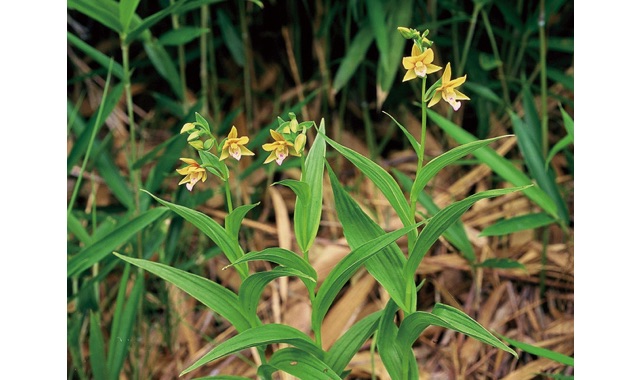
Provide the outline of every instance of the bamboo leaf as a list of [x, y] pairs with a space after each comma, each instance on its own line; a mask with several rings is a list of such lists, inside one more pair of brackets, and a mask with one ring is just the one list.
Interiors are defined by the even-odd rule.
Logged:
[[420, 151], [418, 142], [414, 137], [407, 129], [388, 113], [384, 111], [381, 112], [383, 113], [390, 117], [395, 123], [402, 131], [404, 133], [406, 138], [407, 138], [416, 154]]
[[533, 213], [531, 214], [522, 215], [499, 221], [490, 226], [489, 226], [482, 230], [478, 236], [500, 236], [510, 234], [515, 232], [537, 228], [551, 224], [555, 221], [552, 217], [545, 213]]
[[217, 313], [227, 320], [239, 331], [243, 331], [249, 329], [256, 319], [251, 316], [245, 316], [240, 306], [240, 302], [238, 296], [230, 290], [219, 284], [203, 277], [163, 264], [157, 263], [142, 259], [137, 259], [125, 256], [114, 252], [114, 255], [125, 261], [143, 269], [173, 284], [199, 301], [213, 311]]
[[176, 96], [180, 99], [184, 99], [184, 95], [179, 73], [171, 57], [164, 47], [156, 40], [151, 40], [144, 43], [144, 48], [149, 59], [158, 72], [168, 83]]
[[71, 277], [76, 275], [90, 267], [104, 258], [111, 252], [129, 241], [138, 232], [165, 214], [167, 210], [164, 208], [157, 208], [148, 211], [129, 221], [123, 223], [107, 236], [84, 248], [74, 256], [67, 261], [67, 277]]
[[528, 169], [540, 188], [552, 199], [556, 206], [558, 216], [565, 224], [569, 224], [569, 213], [566, 203], [563, 199], [555, 180], [555, 173], [552, 169], [545, 170], [544, 159], [541, 146], [535, 142], [540, 140], [533, 137], [527, 127], [516, 114], [509, 110], [508, 111], [513, 125], [514, 131], [518, 137], [518, 145]]
[[123, 33], [127, 33], [128, 32], [131, 20], [139, 4], [140, 0], [120, 0], [119, 5], [119, 18]]
[[402, 379], [402, 349], [398, 344], [397, 340], [398, 328], [395, 323], [395, 317], [398, 307], [393, 300], [389, 300], [383, 311], [379, 321], [379, 330], [376, 342], [379, 354], [382, 361], [389, 374], [392, 379]]
[[349, 81], [366, 56], [366, 53], [373, 41], [373, 34], [369, 25], [367, 24], [361, 28], [350, 43], [345, 55], [340, 63], [333, 81], [332, 94], [337, 94]]
[[158, 39], [159, 43], [164, 46], [174, 46], [183, 45], [188, 43], [206, 33], [210, 30], [209, 29], [189, 26], [183, 26], [178, 29], [173, 29], [161, 35]]
[[[493, 169], [492, 170], [504, 179], [516, 186], [522, 186], [531, 184], [531, 179], [516, 167], [508, 160], [500, 156], [493, 150], [487, 147], [476, 150], [473, 154], [481, 161]], [[475, 137], [458, 126], [435, 112], [427, 109], [427, 113], [430, 119], [460, 144], [464, 144], [476, 140]], [[523, 190], [523, 193], [553, 217], [557, 217], [557, 208], [554, 202], [543, 190], [536, 186]]]
[[67, 9], [76, 10], [85, 15], [109, 28], [118, 33], [122, 33], [122, 28], [119, 16], [119, 5], [117, 2], [109, 0], [67, 0]]
[[324, 353], [321, 349], [317, 347], [309, 337], [300, 331], [292, 327], [275, 323], [257, 326], [241, 332], [237, 335], [222, 342], [212, 350], [199, 359], [180, 374], [182, 376], [196, 369], [209, 362], [228, 355], [248, 348], [278, 343], [288, 344], [297, 347], [318, 358], [322, 358]]
[[[236, 237], [230, 235], [223, 227], [210, 217], [198, 211], [166, 201], [144, 190], [142, 190], [157, 201], [182, 217], [191, 223], [197, 228], [211, 239], [214, 243], [220, 247], [229, 261], [234, 262], [243, 256], [242, 249], [238, 243]], [[236, 266], [236, 268], [243, 279], [247, 277], [248, 273], [248, 267], [246, 263]]]
[[[109, 57], [103, 53], [92, 46], [86, 43], [79, 38], [73, 34], [67, 31], [67, 39], [69, 43], [77, 48], [82, 52], [102, 66], [103, 68], [108, 69], [108, 68], [113, 57]], [[122, 65], [114, 61], [113, 63], [112, 70], [113, 75], [117, 77], [118, 79], [122, 79], [124, 75], [124, 71]]]

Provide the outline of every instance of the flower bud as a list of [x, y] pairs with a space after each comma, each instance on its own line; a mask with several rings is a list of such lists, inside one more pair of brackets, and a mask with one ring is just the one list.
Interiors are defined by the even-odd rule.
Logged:
[[301, 134], [296, 137], [296, 138], [294, 142], [294, 147], [295, 151], [299, 154], [301, 154], [304, 149], [306, 142], [306, 136], [305, 134]]
[[413, 39], [415, 36], [415, 30], [410, 29], [405, 27], [398, 27], [397, 29], [405, 39]]
[[180, 132], [180, 134], [187, 132], [195, 128], [195, 125], [192, 123], [185, 123], [182, 128]]
[[201, 140], [197, 140], [195, 141], [190, 141], [189, 144], [193, 147], [198, 150], [200, 150], [204, 149], [204, 144]]
[[192, 141], [198, 139], [200, 136], [200, 132], [198, 131], [191, 133], [188, 137], [187, 141]]

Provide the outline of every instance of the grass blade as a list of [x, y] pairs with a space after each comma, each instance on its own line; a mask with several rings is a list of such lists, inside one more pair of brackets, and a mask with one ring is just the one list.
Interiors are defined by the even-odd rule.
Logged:
[[100, 326], [100, 314], [91, 311], [90, 316], [89, 354], [89, 357], [91, 365], [93, 379], [98, 380], [108, 380], [108, 373], [106, 365], [105, 345], [104, 340]]
[[268, 365], [276, 369], [290, 374], [300, 379], [328, 379], [341, 380], [341, 377], [335, 372], [325, 363], [318, 358], [303, 350], [293, 347], [288, 347], [279, 350], [274, 353], [270, 359]]
[[337, 373], [341, 373], [346, 367], [354, 356], [362, 347], [364, 343], [377, 329], [379, 320], [382, 314], [382, 310], [368, 315], [353, 325], [335, 342], [327, 352], [325, 362]]
[[[508, 160], [498, 154], [490, 148], [486, 147], [476, 150], [473, 154], [480, 160], [505, 180], [511, 183], [515, 186], [523, 186], [531, 184], [531, 179], [516, 167]], [[477, 140], [474, 136], [452, 122], [441, 116], [437, 113], [428, 109], [427, 112], [430, 119], [460, 144], [471, 142]], [[553, 217], [557, 217], [557, 207], [554, 201], [540, 188], [536, 186], [523, 190], [523, 193], [539, 206]]]
[[105, 237], [83, 249], [70, 259], [67, 264], [67, 277], [72, 277], [87, 269], [104, 258], [110, 253], [130, 240], [134, 235], [165, 214], [168, 209], [162, 208], [157, 208], [148, 211], [135, 218], [130, 221], [122, 222], [118, 228]]
[[534, 355], [547, 358], [568, 366], [574, 366], [574, 358], [551, 350], [538, 347], [525, 343], [509, 338], [505, 336], [499, 336], [513, 346], [531, 354]]
[[498, 236], [505, 235], [520, 231], [538, 228], [551, 224], [555, 221], [552, 217], [545, 213], [534, 213], [519, 216], [499, 221], [490, 226], [489, 226], [482, 230], [478, 236]]
[[349, 81], [366, 56], [366, 53], [373, 41], [373, 35], [370, 26], [366, 25], [360, 29], [354, 38], [350, 43], [349, 47], [338, 68], [334, 78], [332, 91], [333, 95], [337, 94]]

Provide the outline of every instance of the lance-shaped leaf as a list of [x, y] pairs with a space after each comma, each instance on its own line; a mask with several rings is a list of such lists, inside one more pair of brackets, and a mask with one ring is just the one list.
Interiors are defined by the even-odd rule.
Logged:
[[342, 373], [351, 360], [362, 347], [364, 343], [375, 331], [378, 327], [378, 322], [382, 314], [382, 310], [368, 315], [353, 325], [335, 342], [327, 352], [325, 362], [337, 373]]
[[[487, 165], [496, 173], [509, 182], [516, 186], [528, 185], [532, 182], [530, 178], [517, 168], [507, 159], [499, 155], [493, 150], [487, 147], [483, 147], [473, 152], [473, 155]], [[477, 140], [474, 136], [440, 115], [434, 111], [427, 109], [428, 116], [431, 120], [459, 143], [463, 144]], [[557, 208], [554, 202], [543, 190], [536, 186], [525, 189], [523, 193], [544, 210], [552, 216], [557, 217]]]
[[[342, 187], [328, 164], [327, 169], [330, 176], [335, 202], [335, 206], [349, 246], [353, 249], [384, 235], [384, 230], [365, 213], [355, 201]], [[412, 291], [405, 293], [405, 281], [402, 270], [406, 262], [406, 258], [398, 246], [392, 242], [387, 247], [383, 247], [381, 253], [372, 257], [364, 263], [368, 271], [389, 293], [394, 300], [403, 310], [408, 311], [415, 303], [415, 283]]]
[[250, 315], [246, 316], [241, 309], [238, 296], [230, 290], [223, 286], [206, 278], [166, 265], [142, 259], [131, 258], [114, 252], [116, 256], [153, 274], [178, 287], [227, 320], [239, 331], [247, 330], [252, 324], [256, 324], [257, 319]]
[[487, 145], [503, 137], [511, 136], [513, 135], [507, 135], [488, 139], [475, 141], [458, 146], [432, 159], [424, 167], [419, 168], [413, 185], [411, 189], [410, 196], [411, 202], [416, 202], [420, 193], [424, 190], [430, 180], [442, 169], [454, 162], [466, 156], [474, 151]]
[[412, 345], [426, 327], [433, 325], [440, 326], [457, 331], [474, 338], [482, 342], [503, 350], [510, 353], [518, 359], [518, 354], [492, 334], [485, 328], [472, 318], [463, 312], [453, 307], [439, 303], [436, 303], [431, 313], [425, 312], [415, 312], [405, 318], [400, 327], [398, 333], [398, 340], [401, 345]]
[[495, 189], [477, 193], [462, 200], [456, 202], [442, 209], [432, 217], [427, 225], [421, 232], [417, 240], [413, 251], [409, 253], [409, 257], [405, 269], [404, 277], [408, 279], [412, 279], [421, 261], [432, 245], [444, 231], [445, 231], [469, 209], [473, 204], [479, 200], [507, 194], [525, 189], [532, 185], [520, 187], [503, 189]]
[[157, 208], [148, 211], [128, 222], [124, 223], [106, 236], [83, 249], [70, 259], [67, 264], [67, 276], [71, 277], [90, 267], [104, 258], [120, 246], [128, 241], [138, 232], [165, 214], [167, 210], [164, 208]]
[[326, 314], [339, 292], [346, 283], [364, 263], [373, 258], [379, 252], [412, 229], [421, 224], [415, 224], [371, 239], [345, 256], [342, 260], [339, 261], [327, 276], [318, 290], [317, 295], [312, 307], [312, 326], [314, 331], [320, 331], [321, 324]]
[[543, 357], [550, 359], [562, 364], [569, 366], [574, 366], [574, 358], [557, 352], [555, 351], [535, 346], [509, 338], [505, 336], [500, 335], [501, 338], [513, 346], [524, 351], [536, 356]]
[[[229, 261], [234, 262], [244, 255], [242, 250], [235, 237], [231, 236], [223, 227], [210, 217], [198, 211], [166, 201], [144, 190], [143, 191], [151, 196], [159, 202], [191, 223], [197, 228], [211, 239], [214, 243], [220, 247]], [[246, 278], [248, 274], [248, 265], [242, 264], [236, 267], [242, 279]]]
[[376, 342], [377, 347], [380, 357], [392, 379], [402, 379], [402, 349], [397, 343], [398, 328], [395, 323], [395, 317], [398, 307], [393, 300], [389, 300], [383, 311], [382, 315], [379, 320], [379, 330]]
[[256, 252], [249, 252], [241, 258], [228, 266], [236, 265], [245, 262], [260, 260], [273, 262], [285, 267], [293, 268], [305, 275], [299, 278], [301, 279], [307, 288], [312, 297], [317, 280], [317, 273], [311, 265], [301, 257], [294, 252], [283, 248], [275, 247], [271, 247], [264, 250]]
[[271, 375], [276, 369], [292, 375], [300, 379], [328, 379], [341, 380], [342, 378], [320, 359], [305, 351], [294, 347], [288, 347], [279, 350], [274, 353], [265, 367], [271, 367], [262, 369], [260, 373]]
[[309, 186], [310, 199], [306, 204], [296, 200], [294, 211], [294, 229], [298, 243], [303, 252], [308, 252], [316, 237], [320, 222], [322, 211], [323, 189], [324, 164], [326, 152], [326, 142], [323, 136], [325, 132], [325, 122], [323, 117], [320, 123], [316, 137], [312, 146], [309, 151], [304, 163], [304, 171], [300, 180]]
[[[350, 161], [368, 178], [372, 181], [390, 203], [398, 215], [404, 226], [412, 225], [416, 221], [411, 215], [408, 203], [399, 185], [387, 171], [368, 158], [349, 148], [345, 147], [329, 138], [326, 137], [327, 142], [342, 155]], [[414, 236], [418, 233], [413, 232]]]
[[403, 132], [410, 143], [413, 149], [417, 155], [420, 150], [419, 144], [418, 142], [412, 134], [400, 123], [388, 113], [384, 111], [381, 112], [383, 113], [390, 117], [395, 123], [402, 131]]
[[551, 224], [555, 221], [552, 217], [545, 213], [533, 213], [522, 215], [499, 221], [489, 226], [482, 230], [479, 236], [498, 236], [510, 234], [515, 232], [538, 228]]
[[366, 53], [373, 41], [374, 36], [372, 32], [367, 20], [365, 20], [358, 32], [350, 43], [345, 55], [342, 59], [334, 77], [332, 93], [334, 95], [338, 93], [349, 81], [366, 56]]
[[264, 289], [269, 282], [279, 277], [293, 276], [309, 280], [313, 280], [303, 273], [293, 268], [285, 267], [277, 267], [271, 270], [255, 273], [251, 275], [242, 282], [238, 294], [242, 310], [245, 315], [255, 315]]
[[254, 327], [244, 331], [233, 337], [221, 343], [182, 372], [180, 376], [192, 371], [209, 362], [236, 352], [253, 347], [268, 345], [268, 344], [281, 343], [288, 344], [297, 347], [310, 354], [320, 359], [324, 356], [324, 351], [317, 347], [313, 341], [306, 335], [300, 331], [290, 326], [279, 324], [267, 324]]
[[236, 237], [236, 241], [239, 235], [239, 231], [241, 226], [242, 221], [248, 212], [260, 203], [256, 203], [254, 204], [246, 205], [242, 205], [236, 208], [230, 213], [225, 217], [225, 228], [229, 235], [229, 236]]

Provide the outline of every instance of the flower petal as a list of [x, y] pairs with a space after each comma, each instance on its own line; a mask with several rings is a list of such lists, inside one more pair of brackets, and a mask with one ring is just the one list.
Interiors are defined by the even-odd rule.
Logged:
[[411, 55], [415, 57], [415, 56], [419, 56], [421, 53], [419, 46], [414, 42], [413, 47], [412, 45], [412, 50]]
[[436, 72], [442, 69], [442, 67], [432, 64], [428, 64], [426, 65], [427, 69], [426, 73], [429, 74]]
[[470, 98], [466, 96], [466, 95], [455, 89], [453, 90], [456, 95], [456, 99], [461, 100], [470, 100]]
[[413, 69], [415, 65], [415, 59], [412, 59], [412, 57], [403, 57], [402, 62], [403, 67], [407, 70]]
[[232, 126], [232, 127], [228, 135], [228, 139], [237, 138], [237, 130], [235, 126]]
[[454, 87], [458, 87], [463, 84], [466, 80], [466, 74], [465, 76], [458, 78], [455, 79], [449, 82], [449, 86]]
[[428, 107], [430, 107], [436, 104], [442, 99], [442, 92], [437, 90], [434, 95], [430, 102], [429, 101]]
[[404, 77], [403, 78], [403, 82], [416, 78], [417, 76], [414, 70], [408, 70]]
[[447, 63], [447, 64], [443, 73], [442, 78], [442, 83], [443, 87], [448, 84], [449, 81], [450, 83], [451, 73], [451, 68], [450, 63]]

